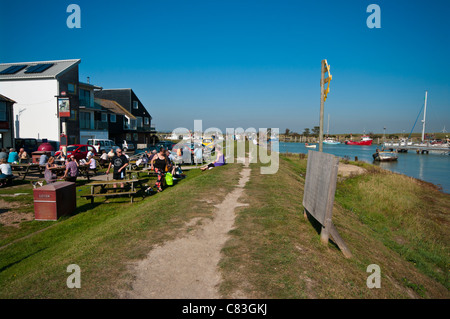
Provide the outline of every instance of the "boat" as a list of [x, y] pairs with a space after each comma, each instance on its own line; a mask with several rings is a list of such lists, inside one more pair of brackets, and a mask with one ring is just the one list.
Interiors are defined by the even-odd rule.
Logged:
[[367, 135], [363, 135], [360, 141], [355, 141], [349, 140], [351, 141], [345, 141], [345, 144], [348, 145], [353, 145], [370, 146], [374, 140]]
[[305, 143], [305, 147], [310, 148], [311, 148], [315, 149], [316, 147], [316, 145], [314, 144], [310, 145], [307, 143]]
[[327, 139], [326, 137], [323, 141], [323, 144], [333, 145], [340, 144], [340, 142], [335, 140], [335, 139], [327, 137]]
[[322, 143], [325, 144], [333, 145], [340, 144], [340, 142], [335, 140], [335, 139], [329, 137], [329, 124], [330, 116], [328, 113], [328, 121], [327, 132], [327, 136], [323, 141]]
[[377, 151], [377, 152], [373, 154], [373, 157], [374, 161], [387, 162], [393, 161], [397, 161], [398, 159], [397, 153], [393, 151]]

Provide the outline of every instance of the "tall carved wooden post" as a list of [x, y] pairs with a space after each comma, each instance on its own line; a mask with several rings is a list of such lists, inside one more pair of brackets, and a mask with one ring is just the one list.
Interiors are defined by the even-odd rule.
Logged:
[[[328, 64], [326, 59], [324, 59], [321, 63], [321, 79], [320, 83], [321, 89], [320, 110], [319, 133], [319, 152], [323, 152], [323, 135], [324, 127], [323, 129], [324, 115], [324, 102], [326, 101], [327, 95], [329, 91], [329, 84], [332, 78], [332, 76], [330, 72], [330, 67]], [[325, 78], [325, 74], [328, 72], [329, 77]], [[325, 84], [328, 83], [326, 90], [325, 88]]]

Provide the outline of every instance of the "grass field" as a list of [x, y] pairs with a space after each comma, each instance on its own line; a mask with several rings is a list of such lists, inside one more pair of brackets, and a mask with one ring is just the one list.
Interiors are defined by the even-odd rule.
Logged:
[[[439, 192], [430, 185], [402, 175], [387, 172], [368, 164], [360, 164], [367, 170], [366, 174], [339, 179], [332, 220], [354, 256], [347, 260], [331, 240], [327, 248], [321, 244], [316, 223], [304, 219], [302, 202], [307, 160], [298, 157], [282, 155], [278, 173], [273, 175], [260, 175], [260, 164], [249, 164], [252, 169], [251, 178], [240, 201], [250, 205], [237, 208], [235, 226], [222, 252], [223, 256], [219, 266], [224, 278], [219, 290], [223, 297], [278, 298], [449, 298], [449, 226], [450, 196]], [[203, 173], [198, 170], [189, 171], [186, 178], [164, 192], [130, 203], [128, 198], [97, 199], [94, 205], [78, 196], [76, 213], [55, 222], [23, 221], [13, 226], [0, 226], [0, 246], [11, 245], [0, 249], [0, 298], [117, 298], [120, 292], [130, 288], [129, 284], [132, 279], [130, 265], [146, 256], [154, 246], [192, 230], [183, 225], [194, 217], [211, 218], [214, 204], [220, 203], [237, 182], [241, 164], [230, 164]], [[16, 205], [17, 210], [30, 215], [33, 210], [30, 184], [28, 184], [1, 190], [2, 194], [9, 193], [26, 193], [20, 196], [0, 198]], [[81, 267], [82, 289], [68, 289], [66, 285], [67, 274], [66, 269], [69, 264], [77, 264]], [[367, 289], [367, 266], [377, 264], [381, 269], [381, 289]], [[89, 189], [80, 182], [76, 195], [88, 194]]]
[[[127, 289], [126, 284], [129, 280], [127, 266], [146, 255], [153, 246], [178, 234], [185, 222], [195, 217], [210, 218], [213, 204], [221, 201], [229, 190], [237, 181], [238, 164], [202, 173], [198, 170], [192, 170], [187, 173], [187, 178], [161, 193], [142, 199], [137, 198], [135, 204], [130, 204], [128, 197], [111, 199], [106, 204], [99, 198], [93, 206], [86, 200], [77, 197], [77, 211], [73, 216], [61, 218], [58, 222], [24, 222], [19, 228], [1, 227], [2, 245], [44, 227], [49, 228], [0, 250], [0, 298], [109, 298], [116, 297], [119, 289]], [[67, 289], [66, 280], [70, 274], [65, 271], [69, 264], [80, 265], [82, 277], [82, 289]], [[28, 184], [8, 191], [32, 193]], [[77, 195], [88, 194], [88, 187], [82, 186], [77, 188]], [[33, 203], [27, 195], [22, 200]]]
[[[304, 219], [302, 203], [306, 160], [301, 160], [296, 156], [289, 157], [281, 156], [280, 169], [276, 175], [258, 175], [258, 164], [254, 164], [252, 179], [246, 187], [246, 202], [250, 206], [240, 209], [231, 239], [223, 251], [225, 256], [221, 264], [225, 280], [221, 290], [224, 296], [229, 297], [244, 295], [254, 298], [446, 298], [450, 297], [448, 280], [449, 264], [449, 237], [448, 230], [450, 206], [450, 196], [438, 192], [435, 188], [407, 177], [373, 168], [367, 174], [339, 180], [333, 214], [333, 221], [352, 252], [354, 257], [346, 260], [333, 242], [326, 247], [322, 246], [314, 224]], [[367, 268], [371, 264], [380, 265], [382, 278], [382, 289], [368, 289], [366, 283], [368, 275]]]

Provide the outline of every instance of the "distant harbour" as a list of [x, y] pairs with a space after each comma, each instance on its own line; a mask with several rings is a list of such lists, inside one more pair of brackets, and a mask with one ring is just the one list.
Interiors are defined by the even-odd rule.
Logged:
[[[323, 144], [323, 151], [343, 158], [347, 157], [351, 160], [355, 160], [355, 156], [360, 161], [369, 163], [373, 163], [385, 169], [419, 179], [436, 185], [442, 188], [442, 192], [446, 193], [450, 193], [450, 155], [430, 154], [402, 153], [398, 154], [398, 161], [394, 162], [373, 162], [372, 154], [376, 152], [377, 145], [367, 146], [354, 146], [342, 144], [336, 145], [329, 145]], [[309, 149], [305, 147], [304, 143], [280, 142], [279, 148], [280, 153], [307, 153]]]

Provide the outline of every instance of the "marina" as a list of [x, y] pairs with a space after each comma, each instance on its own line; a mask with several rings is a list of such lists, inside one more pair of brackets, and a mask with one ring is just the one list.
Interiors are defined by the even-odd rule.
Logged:
[[[373, 156], [378, 146], [377, 145], [354, 147], [356, 146], [342, 144], [338, 145], [333, 145], [323, 144], [323, 151], [337, 156], [341, 158], [347, 158], [351, 160], [357, 159], [368, 163], [372, 163], [390, 171], [403, 174], [412, 177], [428, 182], [432, 183], [441, 187], [443, 192], [450, 193], [450, 174], [448, 168], [450, 161], [450, 156], [431, 152], [428, 154], [416, 154], [416, 152], [398, 153], [398, 160], [387, 162], [374, 161]], [[305, 147], [303, 143], [290, 143], [280, 142], [279, 147], [280, 153], [307, 153], [309, 149]]]

